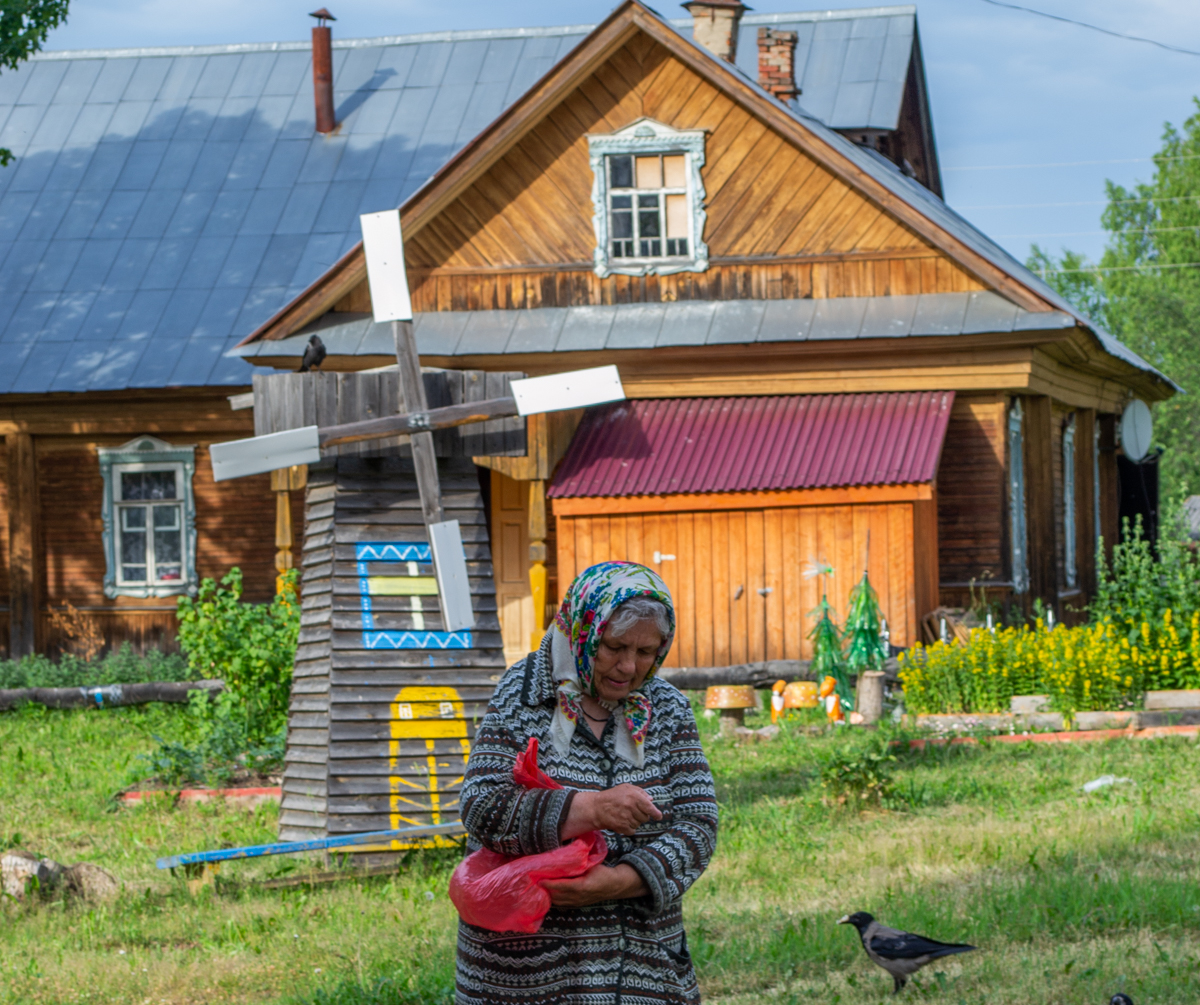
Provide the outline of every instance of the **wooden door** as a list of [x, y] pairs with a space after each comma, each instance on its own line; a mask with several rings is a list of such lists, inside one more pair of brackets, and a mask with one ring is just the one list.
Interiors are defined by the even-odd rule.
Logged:
[[531, 587], [528, 574], [528, 482], [519, 481], [492, 471], [492, 543], [497, 604], [506, 661], [509, 665], [526, 655], [534, 625]]

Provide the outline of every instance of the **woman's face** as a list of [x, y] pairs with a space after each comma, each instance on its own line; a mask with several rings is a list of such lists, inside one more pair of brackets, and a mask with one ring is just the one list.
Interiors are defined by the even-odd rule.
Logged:
[[620, 701], [642, 685], [655, 662], [663, 637], [653, 620], [641, 620], [618, 637], [614, 635], [611, 628], [606, 629], [593, 661], [593, 683], [597, 697], [609, 701]]

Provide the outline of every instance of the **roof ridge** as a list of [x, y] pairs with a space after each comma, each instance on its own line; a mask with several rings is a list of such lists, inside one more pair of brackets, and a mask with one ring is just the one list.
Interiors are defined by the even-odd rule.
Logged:
[[[238, 54], [260, 52], [311, 51], [311, 43], [307, 41], [284, 41], [280, 42], [238, 43], [206, 45], [67, 50], [46, 50], [31, 55], [30, 61], [48, 61], [91, 58], [128, 58]], [[589, 32], [596, 26], [589, 24], [520, 28], [453, 30], [350, 39], [337, 39], [332, 42], [333, 49], [348, 49], [445, 41], [465, 41], [508, 38], [556, 37]]]
[[[239, 54], [261, 52], [308, 51], [312, 45], [307, 40], [202, 45], [60, 50], [44, 50], [31, 56], [30, 61], [53, 61], [94, 58], [129, 58]], [[466, 41], [505, 38], [557, 37], [589, 32], [597, 26], [593, 23], [543, 27], [452, 30], [348, 39], [335, 39], [332, 44], [333, 49], [348, 49], [445, 41]], [[914, 4], [843, 9], [756, 14], [747, 14], [741, 22], [748, 25], [786, 23], [801, 21], [841, 20], [861, 17], [896, 16], [917, 13]], [[691, 18], [666, 19], [672, 26], [687, 28], [693, 23]]]

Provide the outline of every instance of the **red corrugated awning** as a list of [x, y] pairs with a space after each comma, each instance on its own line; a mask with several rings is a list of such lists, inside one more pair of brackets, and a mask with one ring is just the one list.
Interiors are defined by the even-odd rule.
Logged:
[[891, 393], [631, 400], [588, 410], [547, 494], [554, 498], [722, 492], [927, 483], [934, 479], [955, 392], [899, 392]]

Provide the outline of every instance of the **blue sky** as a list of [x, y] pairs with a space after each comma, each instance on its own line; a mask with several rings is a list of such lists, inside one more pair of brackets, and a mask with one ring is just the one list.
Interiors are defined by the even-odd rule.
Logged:
[[[1146, 159], [1159, 145], [1164, 121], [1179, 124], [1194, 111], [1193, 96], [1200, 95], [1200, 56], [1190, 56], [997, 7], [980, 0], [924, 0], [916, 5], [947, 202], [1022, 260], [1034, 240], [1055, 251], [1066, 246], [1098, 257], [1105, 243], [1099, 224], [1106, 177], [1127, 185], [1150, 177], [1153, 167]], [[336, 16], [335, 37], [361, 37], [441, 30], [596, 22], [612, 9], [613, 0], [438, 0], [310, 0], [309, 6], [290, 0], [214, 0], [185, 4], [177, 0], [72, 0], [70, 22], [52, 34], [46, 48], [65, 49], [289, 40], [308, 37], [309, 8], [325, 2]], [[1200, 4], [1187, 0], [1019, 0], [1025, 5], [1200, 52]], [[862, 2], [803, 3], [796, 0], [753, 0], [756, 12], [862, 7]], [[667, 17], [683, 16], [673, 2], [656, 6]]]

